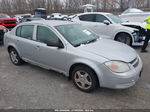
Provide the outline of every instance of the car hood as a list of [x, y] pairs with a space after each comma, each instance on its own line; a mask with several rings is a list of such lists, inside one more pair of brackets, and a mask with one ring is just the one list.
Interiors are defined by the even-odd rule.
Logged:
[[132, 27], [128, 27], [124, 25], [122, 24], [124, 23], [114, 23], [116, 27], [118, 27], [120, 29], [126, 30], [131, 32], [131, 33], [135, 31], [139, 31], [137, 29]]
[[146, 24], [145, 23], [135, 22], [125, 22], [121, 24], [124, 25], [128, 25], [139, 26], [145, 29], [146, 28]]
[[16, 21], [16, 19], [14, 18], [0, 18], [0, 20], [7, 21], [13, 21], [11, 20]]
[[137, 56], [137, 55], [136, 51], [127, 45], [126, 45], [122, 43], [107, 39], [99, 39], [95, 42], [84, 45], [80, 45], [82, 46], [78, 47], [79, 49], [84, 51], [90, 53], [100, 56], [101, 56], [108, 59], [109, 60], [117, 60], [126, 62], [130, 62], [134, 60]]

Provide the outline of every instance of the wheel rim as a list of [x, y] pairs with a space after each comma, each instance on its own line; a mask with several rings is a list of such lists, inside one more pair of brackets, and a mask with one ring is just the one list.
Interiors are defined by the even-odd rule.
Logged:
[[130, 45], [130, 37], [129, 37], [125, 35], [123, 36], [119, 36], [117, 39], [117, 41], [124, 43], [128, 45]]
[[82, 89], [87, 89], [91, 88], [92, 84], [92, 80], [89, 74], [86, 72], [82, 70], [80, 70], [76, 72], [74, 76], [74, 79], [77, 86]]
[[15, 51], [11, 51], [10, 54], [10, 55], [12, 62], [16, 64], [17, 63], [18, 63], [17, 53]]

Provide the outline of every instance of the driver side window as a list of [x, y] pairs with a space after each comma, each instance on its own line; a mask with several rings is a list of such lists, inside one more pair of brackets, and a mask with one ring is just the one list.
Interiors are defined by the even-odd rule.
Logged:
[[104, 16], [99, 14], [97, 14], [96, 17], [96, 22], [98, 22], [102, 23], [106, 20], [110, 21]]
[[49, 41], [53, 41], [57, 42], [58, 41], [58, 37], [54, 34], [55, 33], [48, 28], [43, 26], [38, 26], [37, 29], [37, 41], [44, 43], [47, 43]]

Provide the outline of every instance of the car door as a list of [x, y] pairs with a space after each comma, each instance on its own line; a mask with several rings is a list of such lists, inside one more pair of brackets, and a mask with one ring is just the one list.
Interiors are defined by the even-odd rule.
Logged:
[[50, 41], [61, 41], [54, 31], [48, 27], [46, 26], [39, 25], [37, 26], [36, 35], [36, 41], [35, 50], [36, 54], [35, 59], [36, 61], [39, 65], [44, 67], [48, 69], [52, 69], [63, 72], [65, 70], [66, 60], [66, 50], [65, 46], [64, 48], [53, 47], [51, 46], [47, 46], [47, 42]]
[[112, 30], [110, 30], [112, 26], [110, 25], [112, 24], [108, 25], [104, 24], [104, 20], [108, 20], [109, 21], [104, 15], [98, 14], [85, 14], [80, 16], [79, 17], [80, 21], [83, 26], [89, 29], [102, 37], [107, 38], [111, 38], [112, 32]]
[[78, 22], [82, 24], [81, 25], [88, 29], [92, 31], [94, 31], [93, 28], [95, 24], [96, 15], [94, 14], [83, 14], [85, 15], [81, 15], [78, 17], [80, 21]]
[[[112, 38], [114, 26], [108, 18], [101, 14], [96, 14], [95, 24], [92, 29], [93, 29], [93, 31], [101, 35], [106, 38]], [[105, 24], [104, 21], [107, 21], [111, 23], [109, 24]]]
[[16, 38], [17, 36], [16, 41], [17, 44], [16, 44], [19, 51], [20, 55], [24, 60], [28, 61], [32, 61], [34, 58], [34, 51], [33, 53], [34, 47], [34, 42], [33, 38], [34, 30], [34, 25], [21, 25], [23, 26], [19, 26], [16, 30]]

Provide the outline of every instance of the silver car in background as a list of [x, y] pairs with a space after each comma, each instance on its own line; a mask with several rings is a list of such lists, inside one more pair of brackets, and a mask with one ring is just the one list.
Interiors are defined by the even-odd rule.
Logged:
[[48, 21], [44, 20], [46, 21], [32, 22], [24, 23], [20, 24], [11, 31], [5, 34], [4, 44], [10, 54], [10, 58], [13, 64], [17, 65], [21, 65], [25, 61], [39, 66], [47, 69], [51, 69], [62, 73], [68, 77], [73, 80], [75, 86], [81, 90], [85, 92], [89, 92], [93, 90], [98, 87], [104, 87], [118, 89], [122, 89], [130, 87], [134, 85], [138, 80], [140, 76], [142, 69], [142, 62], [138, 54], [130, 47], [122, 43], [111, 40], [105, 39], [101, 39], [100, 37], [84, 28], [81, 25], [70, 22], [60, 21]]
[[146, 18], [146, 17], [150, 15], [150, 12], [143, 11], [139, 9], [134, 8], [130, 8], [126, 10], [120, 15], [119, 15], [124, 21], [133, 22], [139, 22], [143, 23]]

